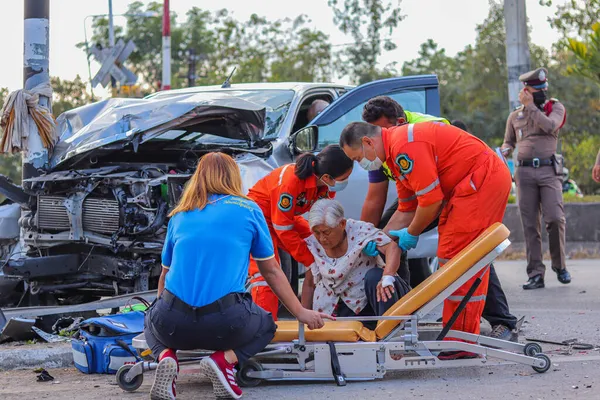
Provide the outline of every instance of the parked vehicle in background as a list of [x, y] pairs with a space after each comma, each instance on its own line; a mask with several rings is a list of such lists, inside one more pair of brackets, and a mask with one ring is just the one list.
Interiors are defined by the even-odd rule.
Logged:
[[[372, 97], [383, 94], [393, 97], [409, 110], [439, 115], [438, 81], [434, 75], [379, 80], [355, 88], [338, 84], [303, 83], [232, 84], [229, 89], [218, 86], [199, 87], [160, 92], [143, 99], [109, 99], [81, 107], [61, 114], [57, 119], [60, 138], [50, 159], [51, 171], [39, 177], [25, 180], [21, 189], [0, 178], [0, 191], [24, 210], [16, 228], [21, 230], [25, 247], [16, 251], [14, 245], [4, 253], [2, 280], [23, 280], [18, 287], [20, 305], [59, 304], [88, 301], [107, 296], [156, 288], [160, 267], [160, 253], [168, 220], [167, 213], [176, 203], [183, 188], [201, 157], [208, 152], [222, 151], [232, 155], [240, 167], [246, 191], [275, 167], [292, 162], [302, 150], [317, 152], [329, 143], [338, 143], [340, 131], [348, 122], [360, 120], [363, 105]], [[358, 220], [367, 189], [367, 172], [355, 167], [347, 189], [337, 195], [350, 217]], [[434, 257], [437, 249], [437, 229], [423, 235], [418, 247], [409, 253], [410, 259]], [[307, 110], [316, 98], [332, 104], [312, 121], [308, 121]], [[290, 257], [283, 254], [282, 263], [289, 276], [298, 279]], [[387, 195], [390, 204], [395, 193], [393, 186]]]

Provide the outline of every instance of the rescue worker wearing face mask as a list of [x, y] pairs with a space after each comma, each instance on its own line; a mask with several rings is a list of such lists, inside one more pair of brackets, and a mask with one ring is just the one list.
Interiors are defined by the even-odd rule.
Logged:
[[[511, 176], [507, 167], [494, 151], [478, 138], [456, 127], [439, 122], [425, 122], [417, 124], [406, 124], [388, 129], [361, 122], [353, 122], [346, 126], [340, 135], [340, 145], [349, 158], [358, 162], [363, 169], [374, 170], [385, 162], [395, 178], [399, 201], [397, 213], [388, 224], [390, 235], [398, 237], [398, 246], [407, 251], [416, 247], [420, 234], [439, 214], [439, 233], [438, 256], [442, 266], [466, 247], [489, 227], [503, 219], [511, 187]], [[454, 323], [452, 329], [476, 334], [480, 334], [480, 320], [484, 307], [488, 288], [489, 268], [484, 268], [481, 272], [468, 281], [444, 301], [443, 324], [447, 324], [463, 299], [479, 276], [481, 282]], [[464, 351], [443, 353], [444, 359], [471, 358], [476, 355]]]
[[[506, 340], [517, 341], [518, 335], [516, 330], [517, 318], [510, 313], [508, 302], [493, 264], [491, 264], [488, 290], [483, 315], [493, 328], [490, 337]], [[364, 121], [384, 128], [389, 128], [407, 123], [416, 123], [437, 121], [448, 124], [446, 119], [424, 114], [405, 111], [399, 103], [387, 96], [378, 96], [368, 101], [364, 108], [362, 117]], [[368, 172], [369, 178], [369, 186], [361, 217], [362, 220], [375, 224], [379, 222], [387, 198], [388, 182], [395, 180], [384, 163], [380, 169]], [[431, 274], [428, 263], [410, 263], [410, 286], [415, 287]], [[399, 207], [397, 198], [381, 219], [387, 221]], [[455, 120], [450, 123], [468, 133], [467, 127], [462, 121]], [[373, 256], [375, 252], [368, 252], [374, 245], [369, 244], [365, 249], [365, 254]], [[437, 219], [423, 231], [431, 229], [438, 224]], [[383, 225], [378, 228], [388, 231]], [[404, 258], [406, 253], [402, 253]], [[420, 264], [425, 264], [420, 268]]]
[[[335, 192], [342, 190], [346, 187], [354, 164], [344, 153], [338, 145], [329, 145], [317, 154], [305, 153], [298, 157], [295, 164], [290, 164], [277, 168], [260, 180], [249, 190], [248, 197], [256, 202], [263, 212], [270, 232], [278, 263], [280, 262], [278, 248], [285, 250], [297, 261], [307, 267], [306, 274], [310, 274], [311, 266], [315, 261], [304, 239], [312, 235], [308, 222], [302, 217], [318, 199], [335, 197]], [[255, 261], [251, 258], [249, 270], [252, 300], [270, 314], [276, 322], [279, 305], [278, 298], [263, 278]]]
[[566, 109], [557, 99], [547, 99], [546, 94], [548, 86], [546, 68], [539, 68], [518, 77], [526, 85], [519, 94], [519, 101], [523, 104], [510, 114], [507, 121], [504, 142], [502, 149], [506, 156], [517, 146], [518, 150], [515, 177], [518, 201], [526, 244], [528, 282], [523, 285], [523, 290], [536, 289], [545, 287], [544, 277], [546, 268], [543, 262], [540, 217], [540, 206], [548, 236], [552, 269], [557, 275], [559, 282], [566, 284], [571, 283], [571, 277], [566, 268], [565, 253], [565, 231], [566, 223], [563, 205], [562, 186], [563, 163], [561, 156], [556, 154], [559, 131], [566, 121]]

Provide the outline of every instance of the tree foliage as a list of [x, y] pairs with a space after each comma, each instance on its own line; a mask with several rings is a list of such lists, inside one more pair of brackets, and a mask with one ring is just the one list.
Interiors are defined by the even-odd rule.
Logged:
[[570, 38], [568, 40], [568, 46], [575, 58], [574, 62], [567, 68], [567, 72], [588, 78], [600, 85], [600, 22], [596, 22], [591, 28], [591, 32], [584, 42]]
[[[292, 19], [270, 21], [253, 13], [248, 21], [241, 22], [233, 18], [227, 10], [221, 10], [214, 13], [195, 7], [187, 11], [185, 22], [178, 24], [175, 13], [171, 13], [171, 52], [172, 88], [187, 86], [189, 74], [197, 76], [195, 85], [219, 84], [236, 68], [233, 82], [302, 81], [328, 80], [330, 73], [331, 47], [328, 36], [322, 32], [308, 27], [310, 20], [305, 14]], [[158, 89], [160, 85], [162, 66], [161, 18], [149, 18], [134, 15], [150, 11], [159, 12], [163, 9], [161, 2], [151, 2], [145, 7], [140, 1], [129, 4], [126, 27], [115, 29], [115, 39], [133, 40], [139, 50], [130, 55], [129, 64], [148, 89]], [[99, 18], [94, 21], [92, 43], [106, 46], [107, 30], [108, 22], [106, 18]], [[189, 71], [191, 55], [196, 56], [196, 71]]]
[[[477, 34], [475, 44], [467, 46], [454, 57], [448, 56], [445, 50], [431, 39], [422, 44], [417, 58], [405, 63], [402, 68], [403, 75], [436, 74], [440, 82], [440, 98], [442, 115], [450, 119], [461, 119], [466, 123], [470, 131], [492, 145], [500, 145], [503, 139], [508, 112], [507, 73], [505, 43], [505, 33], [502, 3], [491, 2], [488, 17], [476, 28]], [[590, 192], [594, 187], [589, 171], [598, 149], [597, 127], [600, 123], [598, 89], [581, 76], [566, 73], [573, 56], [564, 50], [556, 49], [552, 55], [545, 49], [530, 42], [531, 68], [542, 66], [548, 67], [550, 84], [549, 95], [558, 98], [567, 108], [567, 123], [560, 133], [562, 151], [571, 174], [583, 190]]]
[[73, 81], [61, 79], [57, 77], [51, 77], [51, 83], [53, 90], [52, 109], [53, 115], [57, 116], [66, 111], [87, 104], [91, 102], [91, 97], [87, 90], [87, 83], [83, 81], [78, 74]]
[[377, 69], [378, 58], [383, 51], [395, 50], [396, 45], [392, 40], [384, 38], [381, 35], [387, 31], [388, 37], [405, 17], [401, 14], [400, 1], [386, 0], [343, 0], [343, 5], [341, 0], [328, 0], [329, 5], [334, 11], [334, 22], [344, 34], [349, 34], [355, 42], [338, 52], [336, 66], [340, 75], [349, 75], [353, 81], [359, 84], [371, 81], [380, 78], [392, 76], [395, 72], [392, 65], [383, 70]]
[[[562, 48], [567, 44], [565, 39], [573, 37], [578, 38], [583, 38], [591, 31], [592, 25], [598, 21], [600, 14], [600, 0], [569, 0], [562, 4], [557, 5], [557, 9], [554, 15], [548, 18], [551, 27], [557, 30], [562, 38], [556, 45]], [[552, 0], [540, 0], [539, 3], [545, 6], [552, 6]]]

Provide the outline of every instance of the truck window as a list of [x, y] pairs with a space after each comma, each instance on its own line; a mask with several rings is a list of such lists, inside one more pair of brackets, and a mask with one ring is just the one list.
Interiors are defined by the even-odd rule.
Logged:
[[[338, 144], [340, 134], [344, 127], [349, 123], [357, 121], [362, 121], [362, 111], [364, 106], [368, 100], [367, 100], [347, 112], [338, 119], [327, 125], [319, 126], [318, 144], [318, 148], [321, 149], [330, 144]], [[424, 88], [418, 90], [402, 91], [385, 94], [398, 102], [406, 110], [415, 112], [426, 113], [426, 97]]]

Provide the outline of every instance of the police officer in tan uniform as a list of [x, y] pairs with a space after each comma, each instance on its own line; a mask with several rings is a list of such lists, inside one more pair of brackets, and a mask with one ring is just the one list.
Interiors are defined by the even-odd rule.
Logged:
[[548, 86], [546, 68], [539, 68], [519, 76], [519, 80], [525, 84], [519, 95], [519, 101], [523, 104], [508, 116], [503, 147], [503, 151], [507, 156], [518, 144], [518, 150], [515, 176], [518, 192], [518, 203], [526, 242], [528, 282], [523, 285], [523, 289], [536, 289], [544, 287], [545, 266], [542, 257], [540, 206], [549, 239], [549, 246], [551, 255], [552, 269], [557, 275], [559, 282], [569, 284], [572, 278], [566, 268], [565, 257], [565, 219], [562, 195], [562, 183], [561, 178], [563, 165], [561, 156], [556, 154], [559, 129], [563, 126], [566, 119], [566, 109], [557, 99], [546, 99], [546, 93]]

